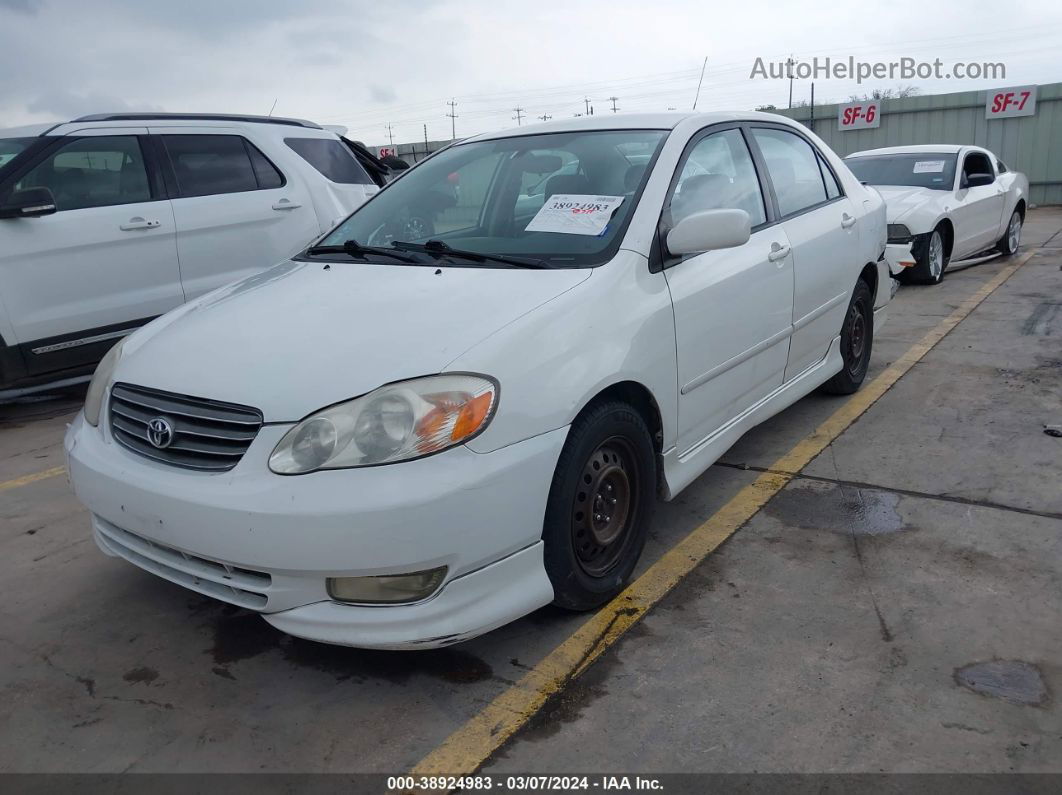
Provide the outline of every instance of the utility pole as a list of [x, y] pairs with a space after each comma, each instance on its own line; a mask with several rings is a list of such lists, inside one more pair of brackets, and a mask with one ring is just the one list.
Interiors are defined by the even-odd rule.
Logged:
[[706, 56], [702, 65], [702, 70], [700, 76], [693, 106], [692, 110], [696, 110], [697, 105], [702, 84], [706, 68], [708, 57]]
[[590, 104], [590, 99], [584, 96], [585, 114], [588, 115], [592, 115], [592, 110]]
[[553, 117], [544, 113], [542, 116], [536, 117], [536, 118], [540, 119], [544, 122], [549, 120]]
[[524, 109], [520, 107], [513, 108], [513, 110], [516, 115], [512, 118], [518, 122], [518, 126], [521, 126], [522, 116], [524, 112]]
[[392, 148], [394, 144], [393, 139], [393, 129], [392, 124], [389, 123], [385, 125], [388, 132], [389, 141]]
[[788, 106], [791, 110], [792, 106], [793, 78], [793, 71], [794, 59], [791, 54], [786, 63], [787, 67], [789, 82], [789, 95]]
[[815, 109], [815, 90], [814, 81], [811, 84], [810, 109], [810, 118], [809, 127], [814, 133]]
[[612, 112], [617, 112], [618, 110], [616, 103], [618, 101], [618, 97], [612, 96], [608, 98], [612, 105]]
[[452, 133], [452, 140], [456, 140], [455, 123], [457, 116], [455, 112], [456, 100], [452, 100], [446, 103], [450, 106], [450, 112], [445, 115], [451, 119]]

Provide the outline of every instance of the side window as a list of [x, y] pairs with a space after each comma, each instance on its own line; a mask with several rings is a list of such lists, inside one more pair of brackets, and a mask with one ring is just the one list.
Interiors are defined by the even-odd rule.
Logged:
[[35, 187], [49, 188], [60, 211], [152, 201], [147, 172], [137, 136], [101, 136], [74, 139], [49, 155], [15, 184], [14, 191]]
[[336, 139], [320, 138], [285, 138], [286, 145], [294, 151], [324, 177], [332, 182], [342, 184], [374, 184], [369, 175], [343, 143]]
[[820, 153], [818, 156], [820, 169], [822, 174], [822, 178], [826, 189], [827, 198], [831, 200], [839, 197], [842, 193], [836, 178]]
[[174, 170], [179, 194], [181, 198], [242, 192], [279, 187], [284, 184], [283, 177], [273, 164], [256, 148], [240, 135], [190, 135], [163, 135], [162, 139]]
[[772, 181], [782, 217], [791, 215], [827, 200], [826, 189], [818, 161], [817, 154], [810, 144], [801, 137], [788, 131], [765, 128], [754, 128], [753, 134], [767, 164], [767, 169]]
[[1006, 166], [1002, 161], [997, 159], [996, 163], [997, 165], [997, 171], [999, 174], [1006, 173], [1008, 170]]
[[733, 129], [709, 135], [696, 144], [688, 155], [669, 201], [670, 215], [672, 225], [695, 212], [714, 209], [744, 209], [749, 215], [753, 226], [764, 223], [766, 219], [763, 199], [752, 158], [740, 130]]
[[968, 178], [976, 174], [983, 174], [994, 175], [991, 163], [986, 155], [976, 152], [972, 152], [967, 155], [964, 161], [963, 168], [963, 175]]

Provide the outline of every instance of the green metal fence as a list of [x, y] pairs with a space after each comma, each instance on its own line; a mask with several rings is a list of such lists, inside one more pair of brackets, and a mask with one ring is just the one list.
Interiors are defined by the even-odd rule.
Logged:
[[1030, 181], [1030, 204], [1062, 204], [1062, 83], [1039, 85], [1035, 115], [1013, 118], [985, 119], [986, 95], [997, 93], [995, 89], [884, 100], [881, 104], [881, 122], [876, 129], [838, 130], [838, 104], [822, 105], [777, 111], [807, 125], [841, 156], [862, 150], [888, 146], [919, 144], [965, 144], [983, 146], [999, 156], [1010, 168], [1024, 172]]

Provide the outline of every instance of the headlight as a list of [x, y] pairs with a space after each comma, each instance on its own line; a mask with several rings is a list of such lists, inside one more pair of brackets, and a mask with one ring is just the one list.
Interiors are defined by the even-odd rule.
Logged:
[[899, 224], [888, 224], [887, 229], [888, 243], [907, 243], [911, 241], [912, 237], [910, 230], [905, 225]]
[[498, 388], [494, 380], [466, 373], [425, 377], [388, 385], [360, 397], [322, 410], [301, 421], [283, 437], [270, 456], [269, 467], [274, 473], [289, 475], [306, 473], [318, 470], [367, 466], [404, 461], [436, 453], [467, 441], [483, 430], [491, 420], [497, 404]]
[[122, 354], [122, 349], [126, 340], [123, 338], [108, 351], [97, 367], [87, 390], [84, 407], [84, 415], [87, 422], [94, 427], [98, 425], [102, 402], [115, 367]]

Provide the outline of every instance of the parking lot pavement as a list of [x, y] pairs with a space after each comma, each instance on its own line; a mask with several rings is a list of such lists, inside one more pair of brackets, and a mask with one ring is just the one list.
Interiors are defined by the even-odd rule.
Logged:
[[[1062, 475], [1062, 440], [1044, 434], [1044, 425], [1062, 423], [1062, 312], [1058, 312], [1062, 251], [1046, 247], [996, 290], [670, 595], [542, 710], [488, 765], [489, 771], [874, 771], [879, 770], [1062, 771], [1062, 718], [1055, 695], [1062, 689]], [[286, 637], [249, 613], [206, 599], [101, 555], [89, 538], [87, 520], [60, 473], [62, 431], [76, 405], [76, 395], [0, 408], [0, 689], [0, 771], [367, 771], [399, 773], [410, 768], [539, 662], [587, 619], [548, 608], [470, 643], [432, 652], [382, 653], [323, 646]], [[815, 394], [750, 433], [679, 498], [658, 510], [643, 570], [818, 427], [844, 401]], [[950, 274], [940, 287], [901, 289], [874, 347], [873, 379], [1007, 265], [995, 261]], [[1025, 247], [1062, 241], [1062, 211], [1030, 212]]]

